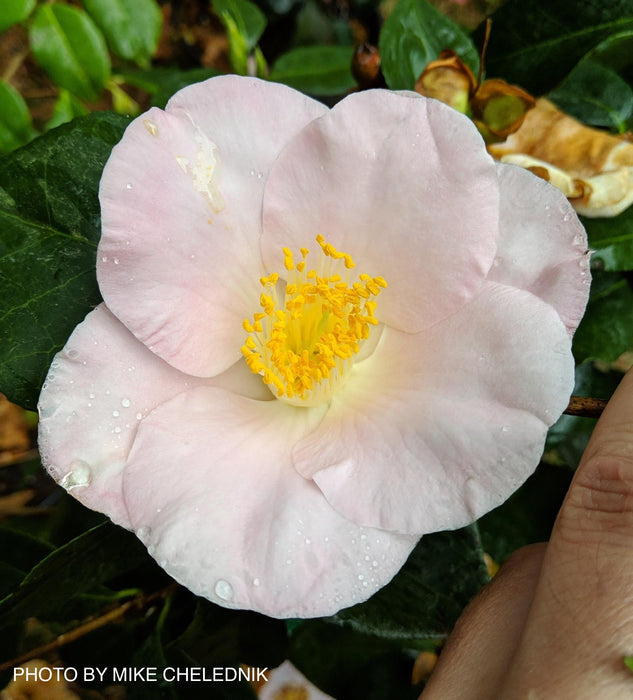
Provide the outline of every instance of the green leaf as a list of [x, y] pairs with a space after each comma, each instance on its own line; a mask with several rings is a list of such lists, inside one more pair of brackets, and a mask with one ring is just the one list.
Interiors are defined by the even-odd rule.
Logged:
[[104, 37], [94, 23], [86, 13], [71, 6], [55, 3], [40, 6], [35, 14], [29, 29], [29, 37], [31, 48], [36, 59], [60, 87], [67, 89], [80, 98], [93, 100], [97, 98], [110, 75], [110, 62]]
[[53, 356], [63, 345], [74, 328], [100, 300], [95, 273], [96, 246], [100, 236], [100, 214], [98, 188], [101, 172], [113, 145], [120, 140], [128, 119], [109, 113], [93, 113], [48, 133], [0, 161], [0, 338], [0, 389], [17, 403], [31, 409], [35, 407], [40, 389]]
[[633, 293], [625, 277], [616, 276], [616, 281], [605, 289], [591, 295], [585, 315], [574, 336], [573, 349], [577, 361], [581, 362], [587, 359], [597, 359], [609, 362], [613, 361], [623, 353], [633, 349]]
[[266, 27], [267, 22], [266, 17], [260, 9], [254, 3], [247, 0], [213, 0], [212, 4], [215, 11], [224, 23], [227, 15], [232, 19], [235, 24], [240, 36], [243, 38], [247, 51], [253, 50]]
[[112, 51], [120, 57], [137, 62], [140, 65], [147, 66], [151, 57], [155, 52], [160, 34], [162, 19], [160, 9], [155, 0], [84, 0], [84, 6], [95, 22], [103, 32]]
[[248, 0], [213, 0], [213, 8], [220, 18], [226, 29], [229, 42], [229, 55], [232, 66], [237, 73], [244, 75], [248, 73], [248, 56], [254, 49], [267, 24], [266, 17], [256, 5]]
[[596, 126], [614, 129], [622, 133], [633, 127], [633, 90], [619, 74], [622, 69], [629, 68], [633, 62], [633, 32], [627, 32], [610, 37], [584, 56], [563, 82], [548, 95], [560, 108], [585, 123]]
[[358, 633], [348, 628], [343, 628], [317, 620], [309, 620], [302, 623], [293, 634], [288, 659], [316, 686], [333, 697], [348, 700], [417, 700], [421, 688], [412, 686], [411, 681], [412, 659], [404, 654], [395, 643], [376, 637]]
[[623, 659], [624, 663], [628, 669], [632, 672], [633, 672], [633, 656], [624, 656]]
[[3, 0], [0, 10], [0, 32], [4, 31], [15, 24], [21, 22], [27, 18], [33, 10], [36, 4], [36, 0]]
[[88, 113], [88, 109], [76, 98], [68, 91], [64, 89], [60, 89], [59, 95], [55, 105], [53, 113], [45, 128], [49, 130], [68, 122], [79, 116], [83, 116]]
[[489, 75], [502, 77], [508, 81], [517, 84], [535, 94], [542, 94], [549, 91], [566, 76], [583, 55], [612, 34], [633, 30], [633, 0], [612, 0], [606, 3], [601, 0], [584, 0], [580, 3], [567, 0], [522, 0], [506, 4], [493, 15], [493, 27], [487, 52], [487, 71]]
[[29, 616], [47, 616], [72, 597], [90, 590], [144, 563], [148, 557], [146, 550], [133, 534], [111, 523], [105, 523], [92, 529], [51, 553], [31, 570], [16, 592], [0, 601], [0, 628]]
[[206, 80], [220, 74], [216, 70], [209, 68], [197, 68], [183, 71], [175, 68], [155, 68], [150, 70], [139, 70], [122, 74], [121, 77], [127, 84], [139, 87], [152, 94], [152, 105], [164, 108], [169, 99], [179, 90], [189, 85]]
[[498, 563], [504, 562], [508, 556], [521, 547], [537, 542], [548, 540], [555, 520], [569, 486], [573, 473], [570, 469], [563, 467], [541, 464], [520, 489], [504, 503], [479, 520], [478, 524], [484, 549]]
[[633, 269], [633, 207], [630, 207], [614, 218], [591, 218], [581, 217], [582, 222], [586, 229], [588, 236], [590, 248], [594, 251], [591, 258], [593, 266], [598, 266], [605, 271], [625, 271]]
[[0, 152], [8, 152], [25, 144], [35, 136], [35, 132], [32, 126], [29, 110], [22, 96], [9, 84], [0, 79]]
[[269, 76], [270, 80], [282, 83], [308, 94], [323, 96], [340, 95], [355, 87], [356, 83], [351, 73], [351, 65], [353, 50], [353, 46], [311, 46], [294, 49], [283, 55], [276, 61]]
[[349, 625], [360, 632], [403, 642], [412, 648], [430, 639], [446, 637], [465, 606], [488, 580], [477, 529], [474, 525], [457, 531], [436, 533], [423, 537], [412, 553], [404, 566], [391, 582], [366, 602], [341, 611], [332, 619]]
[[42, 559], [49, 555], [54, 548], [49, 543], [18, 531], [13, 530], [3, 525], [0, 529], [0, 559], [1, 561], [25, 572], [28, 572], [32, 568]]
[[389, 87], [395, 90], [404, 89], [412, 90], [419, 76], [430, 61], [435, 60], [443, 49], [452, 49], [468, 64], [476, 75], [479, 68], [479, 60], [478, 53], [472, 41], [460, 27], [433, 7], [427, 0], [400, 0], [387, 19], [382, 29], [379, 40], [379, 47], [383, 74]]

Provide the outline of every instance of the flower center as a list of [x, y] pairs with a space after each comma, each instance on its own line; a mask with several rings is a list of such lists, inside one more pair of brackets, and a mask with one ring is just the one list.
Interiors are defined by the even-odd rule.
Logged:
[[313, 406], [328, 400], [345, 379], [364, 340], [369, 337], [370, 327], [378, 324], [374, 314], [376, 303], [373, 299], [388, 285], [383, 278], [360, 273], [356, 282], [349, 280], [354, 263], [350, 255], [337, 250], [320, 235], [316, 239], [320, 247], [319, 269], [305, 269], [309, 249], [301, 248], [302, 259], [295, 264], [292, 252], [283, 247], [285, 269], [289, 272], [285, 288], [277, 272], [260, 279], [264, 290], [260, 298], [261, 311], [254, 314], [253, 320], [245, 319], [242, 326], [248, 334], [242, 352], [251, 371], [262, 376], [264, 382], [279, 399], [297, 406]]

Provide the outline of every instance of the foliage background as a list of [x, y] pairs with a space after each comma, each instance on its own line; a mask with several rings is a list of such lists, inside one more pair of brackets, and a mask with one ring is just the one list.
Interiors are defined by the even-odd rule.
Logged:
[[[444, 48], [453, 48], [476, 73], [483, 43], [482, 18], [492, 14], [493, 27], [486, 60], [486, 74], [513, 82], [536, 95], [547, 94], [558, 106], [588, 124], [625, 134], [633, 125], [633, 0], [510, 0], [498, 8], [498, 1], [342, 0], [160, 0], [4, 0], [0, 17], [0, 169], [0, 391], [24, 409], [33, 410], [50, 361], [77, 323], [100, 301], [93, 265], [101, 227], [97, 190], [102, 167], [131, 117], [152, 105], [162, 106], [177, 89], [221, 72], [251, 74], [282, 82], [332, 104], [359, 85], [351, 69], [354, 47], [366, 41], [379, 47], [385, 84], [392, 89], [412, 89], [419, 74]], [[490, 558], [499, 564], [519, 546], [547, 538], [557, 511], [593, 427], [593, 419], [563, 416], [550, 432], [544, 458], [534, 475], [508, 502], [466, 529], [424, 537], [396, 579], [367, 602], [323, 620], [273, 620], [254, 613], [223, 610], [177, 586], [158, 568], [134, 536], [79, 505], [44, 474], [34, 449], [35, 416], [2, 403], [0, 442], [0, 689], [10, 681], [10, 665], [26, 653], [69, 666], [177, 666], [276, 666], [288, 658], [314, 683], [336, 698], [415, 698], [424, 680], [411, 674], [418, 653], [438, 651], [464, 606], [489, 578]], [[585, 219], [593, 254], [591, 300], [574, 342], [578, 395], [608, 398], [633, 359], [633, 207], [613, 219]], [[84, 698], [254, 698], [255, 690], [247, 684], [129, 684], [115, 688], [98, 684], [74, 690]]]

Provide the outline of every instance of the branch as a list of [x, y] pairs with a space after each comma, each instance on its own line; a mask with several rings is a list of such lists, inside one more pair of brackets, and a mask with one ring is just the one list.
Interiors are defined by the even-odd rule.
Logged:
[[599, 418], [607, 404], [607, 400], [590, 397], [571, 396], [568, 406], [563, 413], [568, 415], [595, 418]]
[[168, 586], [151, 594], [140, 594], [111, 610], [97, 617], [93, 618], [73, 629], [60, 635], [51, 642], [31, 650], [22, 655], [4, 663], [0, 664], [0, 673], [4, 672], [35, 658], [41, 658], [53, 651], [88, 634], [93, 631], [109, 624], [121, 621], [130, 610], [139, 611], [143, 610], [153, 603], [167, 598], [175, 592], [180, 586], [175, 582]]

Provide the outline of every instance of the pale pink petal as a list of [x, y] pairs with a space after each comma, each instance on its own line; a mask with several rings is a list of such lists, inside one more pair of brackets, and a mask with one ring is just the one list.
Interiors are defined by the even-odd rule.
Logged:
[[327, 110], [322, 105], [284, 86], [236, 76], [223, 76], [183, 89], [168, 104], [165, 112], [155, 108], [133, 121], [113, 151], [101, 179], [102, 232], [97, 267], [99, 285], [110, 310], [150, 349], [178, 369], [199, 376], [211, 376], [225, 370], [239, 358], [244, 336], [242, 321], [258, 310], [259, 279], [264, 272], [259, 251], [262, 193], [269, 168], [280, 150], [304, 125]]
[[489, 282], [484, 293], [451, 317], [422, 334], [410, 335], [385, 327], [375, 354], [356, 368], [345, 387], [334, 398], [328, 414], [316, 430], [298, 443], [293, 452], [294, 465], [305, 477], [313, 477], [332, 505], [348, 518], [363, 525], [419, 534], [465, 526], [505, 500], [534, 471], [542, 451], [547, 427], [555, 421], [565, 407], [573, 386], [573, 360], [566, 330], [554, 309], [528, 292]]
[[392, 578], [415, 545], [417, 539], [357, 526], [341, 517], [327, 502], [318, 488], [293, 470], [289, 453], [294, 443], [319, 423], [326, 408], [295, 408], [278, 401], [258, 402], [222, 390], [200, 387], [184, 393], [156, 409], [140, 426], [124, 475], [124, 495], [134, 528], [153, 556], [170, 575], [197, 594], [226, 607], [254, 609], [275, 617], [326, 615], [367, 598]]
[[498, 185], [495, 167], [475, 127], [467, 118], [439, 102], [378, 90], [352, 94], [333, 108], [327, 115], [310, 123], [284, 151], [273, 166], [264, 195], [264, 231], [261, 248], [267, 268], [280, 271], [282, 245], [298, 253], [300, 247], [318, 248], [314, 241], [318, 233], [338, 249], [351, 255], [359, 272], [384, 277], [390, 286], [381, 295], [376, 315], [387, 324], [412, 333], [442, 320], [478, 292], [494, 258], [498, 225]]
[[54, 359], [40, 397], [39, 445], [43, 463], [54, 478], [86, 506], [105, 513], [116, 523], [129, 527], [130, 523], [121, 492], [121, 473], [138, 428], [149, 412], [161, 403], [189, 387], [212, 383], [226, 386], [250, 396], [265, 396], [267, 391], [260, 379], [248, 371], [243, 362], [213, 380], [203, 380], [184, 375], [161, 360], [131, 335], [102, 304], [96, 309], [76, 328], [64, 348]]
[[261, 700], [335, 700], [330, 696], [324, 693], [306, 679], [290, 661], [284, 661], [280, 666], [267, 672], [268, 680], [259, 691], [258, 696]]
[[531, 291], [554, 307], [572, 335], [583, 316], [588, 297], [590, 278], [587, 236], [567, 198], [556, 188], [522, 168], [505, 164], [497, 164], [501, 190], [500, 231], [497, 254], [488, 279]]

